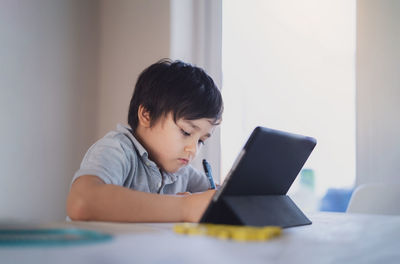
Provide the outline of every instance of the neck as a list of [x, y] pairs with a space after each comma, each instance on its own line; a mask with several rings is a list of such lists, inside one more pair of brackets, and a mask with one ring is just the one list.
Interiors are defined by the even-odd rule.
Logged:
[[149, 159], [153, 160], [154, 161], [151, 153], [151, 149], [149, 145], [148, 143], [147, 145], [148, 140], [146, 136], [148, 133], [147, 129], [139, 125], [134, 132], [132, 129], [132, 133], [134, 136], [139, 142], [146, 150], [148, 154]]

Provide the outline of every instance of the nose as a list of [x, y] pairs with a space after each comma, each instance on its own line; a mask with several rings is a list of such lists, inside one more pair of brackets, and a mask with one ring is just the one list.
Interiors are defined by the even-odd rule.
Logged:
[[184, 151], [189, 153], [192, 158], [194, 158], [196, 156], [197, 150], [197, 143], [196, 141], [192, 141], [190, 142], [185, 146]]

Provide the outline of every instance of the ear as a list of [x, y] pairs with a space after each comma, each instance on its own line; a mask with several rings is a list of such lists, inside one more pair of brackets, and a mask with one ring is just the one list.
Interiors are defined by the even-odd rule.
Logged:
[[140, 125], [147, 128], [151, 126], [151, 120], [149, 112], [141, 105], [140, 105], [138, 109], [138, 120]]

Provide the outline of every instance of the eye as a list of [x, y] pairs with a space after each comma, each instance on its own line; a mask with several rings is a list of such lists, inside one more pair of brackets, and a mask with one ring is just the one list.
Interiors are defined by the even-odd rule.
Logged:
[[190, 136], [191, 134], [182, 129], [181, 128], [181, 133], [185, 136]]

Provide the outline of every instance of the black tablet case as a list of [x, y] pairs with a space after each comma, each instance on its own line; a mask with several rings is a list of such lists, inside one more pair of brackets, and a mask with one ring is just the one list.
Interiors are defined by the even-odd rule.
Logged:
[[252, 133], [224, 183], [213, 198], [199, 222], [206, 223], [259, 226], [273, 225], [284, 227], [290, 227], [311, 224], [311, 222], [286, 194], [293, 182], [316, 145], [316, 140], [313, 138], [262, 127], [257, 127]]

